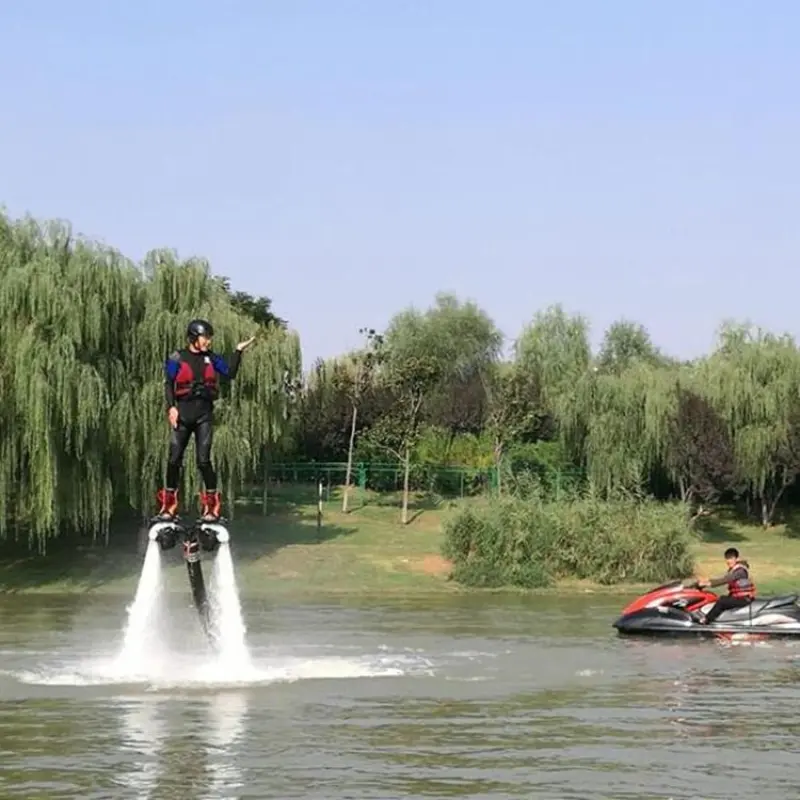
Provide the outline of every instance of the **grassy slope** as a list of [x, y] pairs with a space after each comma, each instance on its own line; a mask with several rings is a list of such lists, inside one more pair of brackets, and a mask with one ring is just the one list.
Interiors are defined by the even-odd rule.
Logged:
[[729, 511], [721, 510], [703, 529], [703, 541], [696, 549], [697, 569], [700, 575], [712, 577], [722, 574], [725, 570], [723, 551], [731, 545], [739, 549], [742, 557], [750, 563], [754, 579], [760, 594], [769, 594], [800, 591], [800, 517], [791, 517], [787, 521], [765, 531], [758, 525], [742, 521]]
[[[323, 525], [318, 534], [316, 527], [316, 507], [306, 496], [282, 494], [267, 517], [238, 511], [232, 530], [235, 542], [236, 569], [241, 587], [250, 595], [285, 596], [332, 594], [394, 594], [465, 591], [447, 579], [449, 565], [440, 557], [441, 523], [448, 508], [419, 502], [412, 507], [412, 522], [404, 527], [399, 524], [399, 506], [395, 497], [369, 498], [366, 504], [358, 500], [352, 513], [342, 514], [335, 498], [325, 503]], [[134, 591], [143, 555], [133, 529], [112, 547], [53, 547], [46, 558], [6, 552], [0, 559], [0, 591], [80, 592], [85, 591], [130, 593]], [[768, 531], [735, 520], [724, 512], [705, 524], [704, 541], [696, 547], [699, 574], [718, 574], [723, 570], [722, 551], [733, 543], [750, 562], [761, 594], [800, 589], [800, 539], [793, 524], [778, 526]], [[178, 588], [184, 587], [184, 569], [177, 550], [167, 554], [171, 584]], [[601, 589], [629, 594], [635, 588], [629, 586]], [[599, 590], [584, 583], [582, 589]]]

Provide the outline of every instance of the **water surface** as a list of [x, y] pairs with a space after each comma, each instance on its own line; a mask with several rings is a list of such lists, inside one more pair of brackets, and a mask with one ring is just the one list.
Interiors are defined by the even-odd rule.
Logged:
[[206, 652], [185, 596], [175, 595], [165, 611], [167, 645], [153, 663], [152, 673], [135, 680], [116, 677], [108, 664], [120, 645], [125, 616], [124, 600], [40, 597], [0, 598], [0, 797], [7, 798], [417, 798], [685, 799], [788, 800], [800, 792], [798, 651], [788, 642], [748, 645], [620, 639], [610, 625], [625, 598], [455, 597], [268, 605], [243, 599], [253, 669], [220, 668]]

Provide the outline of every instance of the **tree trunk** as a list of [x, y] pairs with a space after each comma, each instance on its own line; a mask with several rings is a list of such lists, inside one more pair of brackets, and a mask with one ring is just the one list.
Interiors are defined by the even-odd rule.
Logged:
[[495, 463], [497, 483], [497, 490], [498, 494], [501, 494], [502, 485], [501, 474], [501, 467], [503, 451], [503, 447], [502, 442], [496, 441], [494, 449]]
[[262, 515], [266, 516], [268, 512], [269, 498], [269, 491], [268, 487], [269, 483], [271, 454], [272, 446], [272, 427], [271, 422], [268, 422], [267, 441], [263, 449], [263, 469], [262, 506]]
[[776, 492], [770, 503], [767, 499], [766, 490], [762, 502], [762, 524], [765, 529], [771, 526], [773, 522], [775, 512], [778, 504], [785, 490], [791, 484], [787, 484], [784, 477], [784, 482], [780, 488]]
[[407, 524], [408, 520], [409, 479], [410, 469], [410, 446], [406, 443], [404, 462], [404, 478], [403, 489], [402, 508], [401, 521], [403, 525]]
[[354, 443], [356, 428], [358, 407], [353, 403], [353, 410], [347, 462], [345, 483], [342, 508], [343, 513], [348, 513], [348, 500], [352, 468], [352, 462], [354, 447]]

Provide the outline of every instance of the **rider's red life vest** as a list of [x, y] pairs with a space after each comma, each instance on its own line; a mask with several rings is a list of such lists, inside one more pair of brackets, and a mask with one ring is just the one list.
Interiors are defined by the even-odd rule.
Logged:
[[743, 578], [738, 578], [728, 582], [728, 590], [729, 596], [737, 598], [754, 599], [756, 592], [756, 587], [750, 578], [749, 567], [741, 562], [737, 562], [735, 569], [743, 569], [747, 575]]
[[217, 374], [209, 355], [203, 358], [203, 370], [201, 375], [196, 375], [190, 364], [181, 358], [179, 368], [174, 383], [176, 400], [185, 400], [195, 397], [201, 397], [211, 400], [216, 399], [218, 390]]

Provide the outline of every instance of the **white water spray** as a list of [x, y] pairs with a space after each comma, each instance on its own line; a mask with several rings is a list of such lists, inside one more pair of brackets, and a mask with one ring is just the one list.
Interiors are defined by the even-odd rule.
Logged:
[[[9, 673], [22, 683], [41, 685], [82, 686], [144, 683], [155, 688], [198, 686], [236, 686], [324, 678], [336, 679], [404, 675], [408, 670], [406, 656], [390, 657], [383, 654], [338, 655], [307, 653], [297, 656], [287, 653], [280, 657], [273, 656], [261, 663], [254, 662], [246, 642], [246, 633], [232, 556], [227, 537], [222, 536], [209, 583], [209, 595], [212, 628], [215, 641], [215, 655], [175, 651], [168, 646], [162, 622], [170, 607], [166, 601], [166, 582], [162, 570], [162, 551], [152, 529], [134, 600], [127, 609], [128, 615], [123, 644], [116, 656], [65, 661]], [[426, 674], [430, 674], [430, 663], [423, 659]]]
[[156, 541], [149, 541], [134, 600], [128, 609], [128, 617], [122, 650], [118, 660], [128, 671], [140, 664], [144, 664], [154, 642], [153, 637], [157, 635], [158, 626], [157, 611], [160, 607], [163, 588], [160, 544]]
[[246, 643], [246, 629], [243, 621], [239, 595], [229, 543], [221, 543], [214, 564], [212, 579], [212, 606], [213, 622], [216, 632], [220, 661], [238, 668], [250, 666], [250, 656]]

